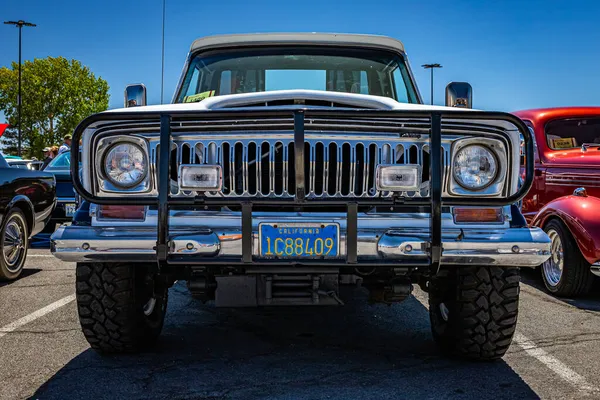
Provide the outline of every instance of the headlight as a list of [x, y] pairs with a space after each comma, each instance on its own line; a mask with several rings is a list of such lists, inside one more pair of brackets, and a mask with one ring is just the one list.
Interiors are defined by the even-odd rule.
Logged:
[[496, 158], [492, 152], [485, 147], [480, 145], [468, 145], [459, 150], [454, 156], [453, 163], [453, 169], [454, 179], [463, 187], [470, 190], [479, 190], [487, 187], [494, 181], [498, 173], [498, 166]]
[[145, 179], [148, 172], [148, 162], [144, 150], [137, 144], [128, 142], [113, 144], [105, 154], [103, 165], [105, 176], [112, 184], [119, 188], [125, 189], [134, 187], [138, 185]]

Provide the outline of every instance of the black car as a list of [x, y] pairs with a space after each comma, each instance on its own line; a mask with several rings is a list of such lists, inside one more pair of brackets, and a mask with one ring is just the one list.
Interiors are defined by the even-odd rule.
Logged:
[[56, 181], [52, 174], [40, 171], [31, 170], [27, 168], [15, 168], [10, 166], [1, 154], [0, 156], [0, 276], [1, 280], [15, 279], [21, 274], [26, 257], [30, 238], [41, 231], [50, 219], [56, 203]]
[[19, 168], [33, 170], [41, 170], [42, 164], [43, 166], [43, 161], [33, 160], [22, 160], [15, 159], [11, 160], [6, 160], [11, 167], [15, 168]]
[[44, 232], [49, 233], [54, 232], [57, 224], [71, 221], [76, 210], [77, 204], [76, 194], [73, 187], [70, 169], [70, 165], [71, 159], [69, 150], [60, 154], [50, 162], [44, 171], [52, 173], [56, 179], [56, 188], [57, 204], [50, 221]]

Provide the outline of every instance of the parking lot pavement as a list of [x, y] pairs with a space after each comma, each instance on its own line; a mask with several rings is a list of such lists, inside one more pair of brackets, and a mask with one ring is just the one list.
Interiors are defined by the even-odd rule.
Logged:
[[42, 399], [97, 398], [295, 399], [414, 398], [478, 398], [600, 398], [600, 383], [597, 378], [600, 367], [600, 293], [589, 298], [575, 301], [554, 299], [543, 292], [533, 271], [524, 271], [518, 332], [513, 345], [503, 360], [492, 363], [474, 363], [444, 358], [437, 353], [429, 329], [426, 294], [415, 288], [415, 297], [394, 306], [367, 305], [360, 290], [355, 291], [353, 300], [342, 308], [317, 308], [225, 310], [202, 304], [190, 297], [182, 281], [170, 290], [168, 315], [160, 342], [154, 351], [139, 355], [101, 357], [90, 349], [80, 331], [73, 297], [75, 265], [54, 260], [47, 250], [32, 250], [28, 259], [24, 278], [0, 287], [0, 398], [38, 398]]

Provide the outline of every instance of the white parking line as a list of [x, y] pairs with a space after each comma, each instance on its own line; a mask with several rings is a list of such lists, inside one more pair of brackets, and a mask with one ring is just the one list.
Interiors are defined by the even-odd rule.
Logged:
[[[580, 391], [595, 394], [600, 393], [600, 388], [589, 383], [583, 376], [579, 374], [559, 360], [542, 349], [536, 346], [534, 342], [525, 336], [519, 333], [515, 333], [513, 338], [514, 342], [522, 348], [530, 356], [539, 361], [556, 374], [579, 390]], [[428, 300], [422, 292], [417, 291], [413, 293], [418, 301], [427, 309], [429, 308]]]
[[28, 253], [27, 258], [34, 257], [55, 257], [51, 254], [29, 254]]
[[5, 326], [0, 328], [0, 338], [37, 319], [75, 300], [75, 294], [65, 297], [24, 317]]
[[563, 379], [568, 382], [579, 390], [591, 393], [600, 393], [600, 389], [592, 385], [582, 376], [570, 368], [559, 360], [542, 349], [536, 346], [534, 342], [523, 335], [519, 333], [515, 333], [514, 340], [528, 355], [536, 359]]

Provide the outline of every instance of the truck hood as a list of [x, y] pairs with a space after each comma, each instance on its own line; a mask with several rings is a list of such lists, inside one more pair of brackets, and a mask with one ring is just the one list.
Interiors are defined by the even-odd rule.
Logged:
[[583, 152], [578, 148], [561, 151], [553, 151], [546, 153], [546, 157], [549, 162], [553, 164], [568, 165], [574, 165], [578, 167], [586, 167], [598, 169], [600, 165], [600, 148], [594, 147], [590, 147], [587, 151]]
[[156, 105], [114, 109], [105, 112], [144, 112], [220, 110], [230, 109], [283, 108], [287, 109], [300, 108], [325, 108], [354, 109], [358, 108], [365, 109], [388, 110], [435, 111], [463, 111], [468, 109], [441, 106], [401, 103], [387, 97], [368, 95], [312, 90], [283, 90], [229, 95], [210, 97], [195, 103], [182, 103], [162, 105]]

